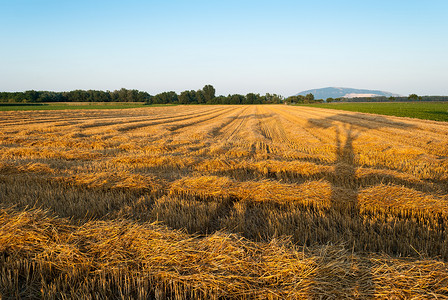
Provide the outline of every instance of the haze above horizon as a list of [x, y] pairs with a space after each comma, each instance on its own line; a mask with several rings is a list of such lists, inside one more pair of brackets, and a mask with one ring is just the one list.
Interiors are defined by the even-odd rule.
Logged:
[[405, 95], [416, 93], [420, 95], [448, 95], [448, 58], [447, 60], [448, 1], [348, 1], [223, 1], [110, 1], [0, 0], [0, 35], [2, 42], [0, 49], [0, 91], [49, 90], [58, 91], [82, 89], [113, 90], [123, 88], [144, 90], [152, 94], [172, 90], [177, 92], [201, 88], [206, 84], [213, 84], [218, 94], [258, 92], [263, 94], [267, 92], [289, 96], [304, 90], [334, 86], [380, 90]]

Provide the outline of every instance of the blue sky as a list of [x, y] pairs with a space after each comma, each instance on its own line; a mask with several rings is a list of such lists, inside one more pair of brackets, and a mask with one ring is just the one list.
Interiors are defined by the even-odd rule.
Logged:
[[112, 90], [123, 87], [143, 90], [153, 94], [170, 90], [179, 91], [202, 88], [206, 84], [214, 85], [218, 94], [257, 92], [263, 94], [267, 92], [288, 96], [304, 90], [330, 86], [336, 86], [384, 90], [405, 95], [416, 93], [420, 95], [448, 95], [448, 1], [380, 0], [350, 1], [262, 1], [212, 1], [193, 0], [189, 1], [126, 1], [10, 0], [0, 0], [0, 91], [93, 89]]

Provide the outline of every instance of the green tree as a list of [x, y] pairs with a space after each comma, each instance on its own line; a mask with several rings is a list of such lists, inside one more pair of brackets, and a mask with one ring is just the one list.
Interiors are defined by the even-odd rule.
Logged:
[[203, 94], [205, 98], [205, 102], [210, 102], [214, 97], [215, 99], [215, 88], [211, 85], [205, 85], [202, 90]]
[[264, 97], [264, 103], [275, 103], [277, 104], [281, 103], [286, 99], [283, 96], [275, 94], [266, 93], [266, 95]]
[[241, 104], [245, 101], [245, 97], [242, 95], [238, 94], [234, 94], [229, 97], [229, 104]]
[[221, 96], [220, 99], [220, 104], [231, 104], [230, 101], [231, 96], [230, 93], [227, 97], [225, 96]]
[[411, 100], [415, 101], [419, 99], [418, 95], [416, 94], [410, 94], [408, 97], [409, 100]]
[[196, 94], [197, 93], [193, 90], [189, 90], [191, 91], [185, 90], [187, 91], [183, 91], [179, 96], [179, 103], [182, 104], [188, 104], [197, 103]]
[[244, 103], [245, 104], [257, 104], [257, 95], [256, 95], [253, 93], [248, 93], [245, 98]]
[[313, 94], [311, 93], [310, 93], [305, 96], [305, 100], [307, 100], [311, 102], [312, 101], [315, 99]]
[[128, 102], [132, 102], [137, 101], [138, 94], [138, 90], [134, 90], [136, 89], [132, 90], [127, 90], [127, 94], [126, 101]]
[[151, 98], [151, 102], [154, 104], [162, 104], [177, 103], [178, 101], [178, 97], [177, 93], [173, 91], [168, 91], [170, 92], [163, 92], [158, 94]]
[[37, 100], [39, 97], [39, 92], [38, 92], [34, 90], [28, 90], [30, 91], [25, 91], [25, 96], [23, 100], [25, 102], [37, 102]]
[[195, 97], [198, 104], [203, 104], [207, 102], [204, 91], [202, 90], [198, 90], [197, 92], [196, 90]]

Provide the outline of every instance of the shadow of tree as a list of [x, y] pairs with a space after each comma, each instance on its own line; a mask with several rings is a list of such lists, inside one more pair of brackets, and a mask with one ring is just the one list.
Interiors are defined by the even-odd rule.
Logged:
[[[331, 186], [331, 193], [329, 213], [334, 215], [330, 217], [334, 220], [332, 225], [335, 227], [332, 233], [337, 235], [336, 239], [357, 250], [366, 250], [370, 251], [374, 250], [355, 243], [362, 242], [361, 235], [369, 231], [376, 231], [371, 228], [367, 228], [360, 210], [360, 205], [358, 200], [359, 190], [359, 183], [356, 175], [357, 167], [356, 156], [354, 148], [354, 143], [363, 132], [373, 129], [378, 129], [382, 127], [397, 128], [409, 128], [413, 126], [400, 122], [395, 122], [380, 116], [375, 116], [374, 122], [355, 124], [351, 122], [357, 118], [365, 119], [365, 114], [336, 114], [325, 118], [308, 120], [309, 127], [314, 127], [327, 129], [334, 128], [335, 140], [336, 147], [335, 152], [336, 158], [334, 162], [334, 169], [333, 180], [330, 180]], [[366, 275], [361, 281], [353, 277], [352, 286], [346, 288], [354, 291], [359, 290], [360, 285], [366, 286], [370, 286], [370, 290], [374, 291], [373, 277], [367, 269]], [[371, 294], [365, 294], [361, 297], [369, 299], [373, 297]]]
[[[353, 141], [358, 137], [358, 133], [354, 133], [353, 130], [352, 125], [344, 126], [342, 134], [345, 136], [345, 143], [341, 138], [341, 130], [336, 127], [336, 157], [334, 173], [340, 180], [333, 180], [332, 185], [331, 207], [339, 211], [347, 211], [353, 214], [358, 214], [358, 204], [357, 202], [358, 186], [356, 182], [356, 167], [355, 156], [353, 148]], [[344, 198], [345, 201], [341, 201], [341, 195], [340, 188], [347, 189], [347, 197]]]
[[[411, 129], [412, 125], [401, 122], [396, 122], [390, 119], [380, 116], [375, 116], [371, 117], [364, 114], [346, 114], [342, 113], [318, 119], [312, 119], [308, 120], [309, 127], [328, 129], [334, 128], [335, 150], [334, 173], [330, 182], [331, 186], [330, 211], [337, 214], [335, 228], [339, 240], [345, 243], [353, 244], [353, 247], [359, 250], [377, 250], [361, 245], [355, 246], [356, 242], [362, 242], [361, 236], [367, 232], [380, 232], [389, 231], [385, 228], [365, 228], [370, 226], [364, 222], [360, 213], [360, 206], [358, 201], [359, 191], [359, 181], [356, 175], [358, 167], [356, 160], [356, 154], [354, 148], [354, 143], [363, 132], [374, 129], [378, 129], [386, 127], [390, 128]], [[373, 121], [375, 122], [364, 123], [364, 121]], [[362, 122], [356, 123], [357, 118]], [[376, 223], [375, 227], [381, 226]]]

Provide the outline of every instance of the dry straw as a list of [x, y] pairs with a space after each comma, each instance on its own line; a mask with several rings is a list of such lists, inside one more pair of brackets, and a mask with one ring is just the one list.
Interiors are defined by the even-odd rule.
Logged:
[[179, 106], [122, 110], [0, 112], [0, 299], [32, 298], [66, 299], [301, 299], [379, 298], [404, 299], [447, 299], [448, 221], [448, 127], [446, 123], [302, 107], [280, 106]]

